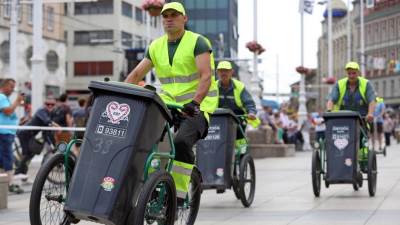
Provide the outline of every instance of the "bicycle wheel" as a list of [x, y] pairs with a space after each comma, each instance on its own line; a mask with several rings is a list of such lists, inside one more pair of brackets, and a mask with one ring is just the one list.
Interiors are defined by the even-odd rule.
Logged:
[[130, 213], [127, 224], [140, 225], [146, 224], [163, 225], [173, 225], [174, 221], [176, 206], [176, 191], [174, 182], [172, 176], [168, 173], [164, 171], [157, 171], [150, 175], [148, 179], [145, 183], [143, 187], [137, 202], [137, 205]]
[[[69, 161], [69, 165], [67, 171], [64, 170], [64, 154], [58, 153], [48, 160], [39, 170], [33, 184], [30, 200], [29, 211], [30, 221], [31, 225], [59, 225], [61, 224], [66, 225], [71, 224], [63, 210], [67, 193], [65, 177], [71, 178], [75, 162], [71, 157]], [[49, 177], [50, 177], [58, 182], [49, 182]]]
[[191, 175], [191, 179], [190, 184], [189, 191], [185, 200], [183, 206], [178, 206], [177, 208], [178, 212], [177, 215], [178, 217], [176, 219], [175, 224], [180, 225], [193, 225], [195, 222], [199, 209], [201, 197], [202, 190], [201, 187], [201, 175], [199, 171], [195, 168], [194, 168]]
[[243, 205], [243, 206], [248, 207], [251, 205], [254, 199], [255, 190], [256, 178], [254, 162], [250, 154], [245, 154], [241, 159], [240, 163], [239, 178], [239, 191], [240, 199]]
[[321, 162], [320, 158], [319, 153], [318, 151], [314, 150], [312, 156], [312, 167], [311, 171], [312, 181], [313, 192], [315, 197], [319, 197], [320, 196], [321, 184]]
[[368, 177], [368, 186], [369, 196], [371, 197], [375, 196], [376, 191], [377, 177], [377, 170], [376, 153], [373, 151], [369, 151], [368, 154], [368, 173], [367, 171]]

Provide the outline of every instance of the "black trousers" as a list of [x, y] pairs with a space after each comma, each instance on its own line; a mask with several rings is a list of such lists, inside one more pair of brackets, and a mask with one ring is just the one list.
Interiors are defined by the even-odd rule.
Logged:
[[174, 141], [176, 153], [175, 160], [187, 163], [194, 164], [195, 159], [193, 150], [192, 149], [194, 145], [198, 140], [203, 138], [207, 135], [208, 129], [208, 123], [202, 112], [198, 115], [193, 117], [188, 117], [182, 121], [178, 130], [175, 137]]
[[391, 142], [390, 144], [391, 133], [390, 132], [386, 132], [384, 133], [385, 139], [385, 144], [386, 146], [390, 146]]
[[28, 140], [33, 137], [26, 135], [17, 134], [18, 137], [20, 141], [22, 150], [22, 156], [18, 165], [16, 169], [15, 170], [15, 174], [27, 174], [28, 170], [28, 165], [29, 163], [35, 155], [35, 154], [30, 151], [29, 148], [29, 142]]

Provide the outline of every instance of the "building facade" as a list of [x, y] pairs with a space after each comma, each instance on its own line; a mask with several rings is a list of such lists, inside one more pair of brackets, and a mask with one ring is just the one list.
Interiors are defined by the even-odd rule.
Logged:
[[[400, 0], [376, 0], [373, 8], [364, 8], [364, 36], [365, 76], [373, 85], [378, 95], [384, 98], [387, 105], [397, 108], [400, 106], [400, 78], [397, 77], [400, 75]], [[357, 0], [353, 2], [353, 10], [343, 18], [333, 18], [332, 30], [333, 42], [333, 66], [334, 76], [339, 79], [345, 76], [344, 66], [347, 61], [347, 15], [351, 18], [351, 60], [358, 61], [361, 65], [360, 18], [360, 2]], [[323, 32], [319, 40], [318, 61], [318, 73], [322, 83], [328, 77], [328, 56], [327, 27], [327, 18], [322, 23]], [[319, 102], [325, 102], [327, 96], [329, 92], [329, 87], [321, 89], [321, 98]]]
[[[365, 32], [365, 60], [366, 76], [373, 84], [378, 95], [384, 98], [386, 104], [396, 108], [400, 107], [400, 21], [400, 0], [383, 0], [379, 1], [376, 1], [373, 8], [365, 10], [364, 26]], [[359, 41], [356, 49], [360, 48]], [[357, 27], [360, 28], [360, 23], [357, 23]], [[357, 29], [357, 35], [359, 35], [359, 29]]]
[[[64, 37], [64, 24], [63, 20], [64, 8], [62, 4], [43, 4], [43, 49], [45, 64], [44, 74], [45, 86], [45, 91], [44, 95], [57, 97], [64, 89], [66, 80], [65, 69], [66, 47]], [[36, 78], [31, 73], [31, 61], [33, 45], [33, 38], [32, 34], [33, 28], [33, 5], [29, 3], [18, 5], [18, 27], [16, 51], [17, 57], [17, 72], [16, 77], [19, 90], [26, 92], [30, 92], [30, 81]], [[0, 1], [0, 78], [5, 77], [10, 75], [10, 42], [9, 38], [11, 13], [11, 0]]]
[[142, 1], [138, 0], [100, 0], [93, 2], [73, 2], [65, 4], [66, 12], [65, 21], [66, 21], [67, 59], [66, 65], [67, 71], [67, 90], [71, 96], [77, 96], [88, 93], [88, 85], [91, 80], [103, 80], [106, 76], [115, 81], [124, 80], [127, 75], [143, 58], [147, 42], [159, 37], [162, 33], [160, 17], [150, 17], [146, 11], [142, 10], [141, 5]]
[[182, 0], [180, 1], [184, 6], [189, 17], [187, 28], [188, 29], [201, 34], [207, 37], [211, 41], [216, 59], [223, 58], [237, 58], [238, 46], [238, 5], [237, 0], [205, 0], [201, 1], [195, 0]]

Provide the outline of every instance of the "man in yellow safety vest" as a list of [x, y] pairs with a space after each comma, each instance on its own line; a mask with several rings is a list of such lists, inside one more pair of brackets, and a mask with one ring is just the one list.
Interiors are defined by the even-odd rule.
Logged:
[[150, 45], [145, 57], [138, 65], [128, 76], [125, 81], [129, 83], [138, 84], [150, 70], [154, 67], [157, 76], [161, 83], [161, 91], [160, 96], [165, 103], [171, 103], [181, 105], [186, 118], [181, 124], [174, 140], [176, 151], [176, 156], [173, 164], [172, 173], [176, 186], [178, 199], [178, 204], [185, 198], [188, 191], [191, 174], [194, 165], [194, 154], [192, 150], [193, 145], [200, 139], [205, 137], [208, 129], [209, 115], [216, 109], [218, 102], [218, 92], [215, 79], [212, 73], [214, 68], [214, 64], [211, 45], [207, 39], [199, 34], [184, 29], [187, 18], [183, 5], [177, 2], [172, 2], [164, 5], [161, 12], [162, 16], [162, 23], [166, 34], [153, 41]]
[[[229, 61], [222, 61], [218, 63], [217, 69], [218, 81], [217, 81], [219, 92], [219, 100], [218, 107], [231, 109], [236, 115], [243, 115], [247, 114], [247, 122], [254, 127], [258, 127], [260, 120], [256, 116], [257, 112], [255, 103], [252, 97], [246, 89], [244, 84], [240, 81], [236, 79], [232, 78], [234, 71], [232, 65]], [[238, 129], [237, 136], [237, 140], [244, 139], [243, 135]], [[245, 125], [241, 127], [245, 130]]]
[[333, 88], [330, 94], [329, 99], [327, 103], [327, 110], [330, 111], [348, 110], [360, 112], [361, 116], [365, 116], [368, 121], [371, 122], [373, 121], [373, 115], [375, 107], [375, 92], [373, 87], [368, 80], [360, 76], [360, 69], [358, 63], [354, 62], [348, 62], [345, 67], [348, 76], [338, 81]]

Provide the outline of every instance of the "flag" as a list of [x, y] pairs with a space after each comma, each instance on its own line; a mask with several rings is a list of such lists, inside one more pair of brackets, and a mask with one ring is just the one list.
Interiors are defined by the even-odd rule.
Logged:
[[374, 4], [375, 0], [366, 0], [366, 8], [373, 8], [374, 6]]
[[314, 5], [314, 0], [300, 0], [299, 8], [299, 12], [301, 13], [306, 12], [304, 13], [312, 14]]

